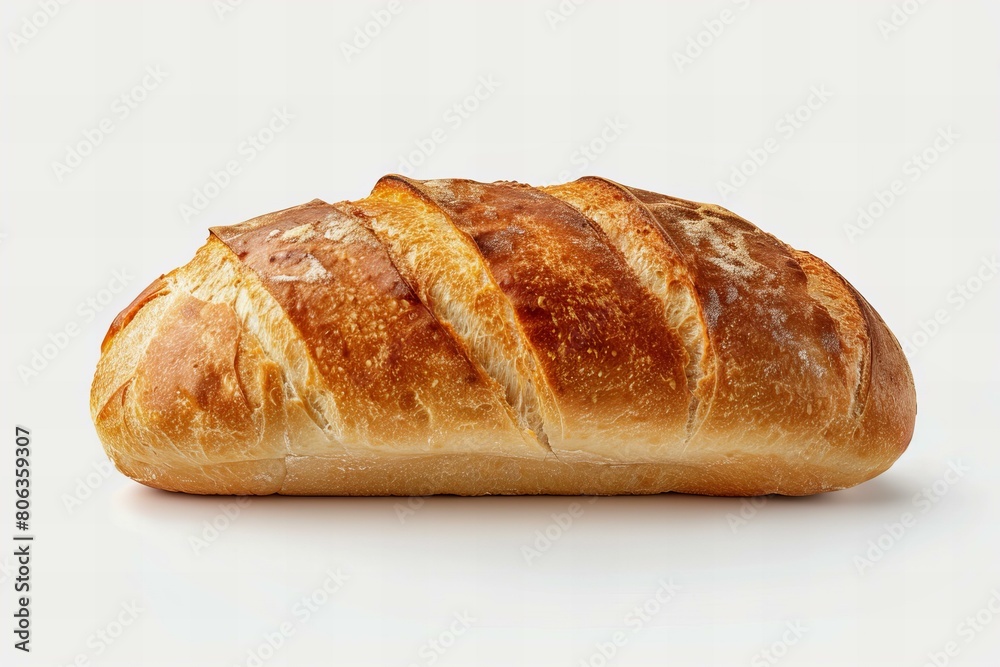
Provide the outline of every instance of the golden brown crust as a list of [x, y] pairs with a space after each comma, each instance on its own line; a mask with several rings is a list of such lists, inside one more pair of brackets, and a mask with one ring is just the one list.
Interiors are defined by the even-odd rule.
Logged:
[[677, 445], [683, 450], [698, 427], [708, 407], [715, 385], [715, 355], [705, 322], [705, 314], [693, 284], [693, 277], [673, 241], [665, 235], [655, 217], [632, 192], [623, 186], [605, 179], [586, 177], [573, 182], [541, 189], [571, 205], [601, 229], [645, 288], [659, 301], [666, 324], [680, 340], [686, 352], [685, 373], [689, 398], [684, 437]]
[[[233, 310], [224, 305], [205, 302], [182, 292], [171, 292], [141, 354], [134, 359], [131, 375], [102, 402], [93, 403], [98, 432], [116, 463], [122, 456], [156, 465], [165, 460], [198, 465], [285, 456], [282, 437], [286, 425], [276, 404], [280, 393], [281, 371], [264, 356], [257, 339], [243, 329]], [[104, 359], [113, 359], [119, 348], [114, 343]]]
[[753, 496], [770, 494], [807, 495], [838, 489], [826, 467], [809, 464], [802, 465], [789, 477], [785, 457], [736, 454], [713, 465], [656, 463], [612, 464], [588, 461], [564, 462], [554, 458], [539, 459], [469, 454], [443, 454], [411, 457], [322, 457], [310, 456], [197, 466], [163, 464], [153, 465], [121, 457], [115, 460], [120, 470], [139, 482], [164, 490], [201, 494], [378, 496], [473, 495], [650, 495], [669, 491], [716, 496]]
[[142, 291], [113, 321], [101, 344], [102, 353], [106, 351], [112, 339], [129, 324], [139, 311], [154, 299], [165, 294], [168, 290], [168, 284], [163, 280], [164, 276], [160, 276]]
[[[313, 203], [248, 229], [218, 228], [212, 231], [259, 278], [301, 336], [339, 412], [341, 440], [349, 447], [391, 453], [425, 445], [434, 450], [456, 447], [476, 451], [482, 448], [515, 456], [544, 456], [546, 450], [518, 431], [514, 418], [497, 385], [472, 362], [447, 328], [437, 321], [402, 279], [380, 243], [356, 219], [327, 204]], [[444, 419], [477, 426], [465, 436], [439, 423]]]
[[387, 176], [366, 200], [330, 205], [319, 200], [214, 232], [191, 263], [155, 281], [111, 324], [93, 386], [90, 406], [102, 443], [120, 470], [146, 485], [192, 493], [390, 495], [523, 493], [584, 494], [683, 492], [721, 495], [806, 494], [855, 485], [888, 468], [912, 437], [916, 400], [908, 365], [895, 338], [869, 304], [833, 269], [808, 253], [794, 250], [726, 210], [589, 178], [540, 190], [513, 183], [484, 184], [459, 180], [422, 182]]
[[716, 360], [713, 393], [690, 447], [699, 448], [731, 440], [735, 429], [758, 450], [790, 448], [803, 458], [824, 457], [832, 443], [814, 437], [804, 441], [803, 433], [822, 433], [830, 422], [849, 408], [852, 393], [835, 323], [809, 293], [807, 276], [784, 244], [723, 208], [707, 205], [692, 207], [652, 193], [633, 191], [655, 216], [663, 232], [678, 249], [691, 274]]
[[413, 187], [447, 214], [454, 224], [473, 240], [498, 286], [512, 305], [518, 324], [561, 414], [558, 439], [553, 426], [546, 429], [555, 453], [577, 453], [612, 461], [638, 461], [665, 458], [667, 447], [683, 438], [689, 399], [684, 372], [687, 358], [676, 333], [667, 326], [657, 303], [645, 290], [601, 232], [572, 207], [534, 188], [509, 183], [486, 184], [458, 180], [411, 182]]
[[472, 238], [458, 228], [438, 206], [421, 194], [414, 183], [400, 177], [391, 176], [380, 179], [370, 196], [358, 202], [347, 202], [337, 205], [368, 227], [383, 246], [401, 275], [437, 319], [455, 334], [472, 360], [501, 386], [520, 426], [528, 431], [541, 446], [548, 446], [551, 438], [559, 441], [562, 421], [558, 408], [520, 326], [511, 304], [497, 284]]

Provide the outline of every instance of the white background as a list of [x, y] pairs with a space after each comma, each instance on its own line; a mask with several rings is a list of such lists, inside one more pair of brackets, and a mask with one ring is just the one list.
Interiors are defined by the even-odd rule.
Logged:
[[[0, 234], [4, 426], [1, 663], [19, 665], [248, 665], [268, 634], [292, 628], [266, 665], [769, 665], [768, 649], [788, 665], [922, 665], [954, 643], [937, 664], [995, 665], [1000, 652], [1000, 618], [986, 606], [999, 591], [998, 292], [998, 227], [998, 6], [993, 1], [741, 2], [563, 2], [493, 2], [407, 2], [350, 58], [343, 49], [387, 2], [320, 3], [249, 0], [223, 15], [211, 2], [71, 2], [45, 18], [37, 0], [16, 0], [0, 8]], [[920, 403], [912, 447], [886, 475], [854, 489], [811, 498], [747, 501], [675, 495], [637, 498], [430, 498], [409, 515], [396, 499], [257, 499], [228, 520], [222, 506], [233, 499], [186, 497], [149, 490], [119, 475], [93, 472], [106, 460], [89, 419], [88, 392], [101, 340], [113, 316], [156, 276], [189, 260], [212, 224], [229, 224], [318, 197], [330, 201], [360, 198], [438, 128], [444, 130], [413, 175], [549, 183], [590, 173], [685, 198], [722, 203], [782, 239], [827, 259], [863, 292], [909, 349]], [[33, 437], [33, 652], [27, 656], [11, 648], [14, 424], [30, 427]], [[230, 159], [241, 171], [188, 221], [180, 212]], [[728, 198], [718, 188], [770, 137], [779, 148]], [[304, 622], [295, 605], [338, 569], [350, 579]], [[295, 116], [251, 161], [239, 145], [267, 126], [275, 108]], [[906, 189], [859, 235], [847, 229], [898, 178]], [[114, 129], [68, 173], [57, 167], [105, 117]], [[793, 132], [777, 125], [809, 100], [811, 88], [830, 92]], [[131, 93], [149, 67], [167, 74], [157, 86]], [[928, 150], [936, 160], [914, 180], [912, 157]], [[130, 602], [142, 609], [120, 635], [116, 619]], [[661, 580], [679, 587], [668, 603], [654, 602]], [[456, 613], [476, 619], [458, 636], [449, 635]], [[445, 115], [455, 104], [478, 107], [458, 123]], [[957, 139], [935, 155], [934, 137], [950, 130]], [[606, 664], [601, 652], [620, 630], [621, 645]], [[145, 97], [122, 119], [120, 96]], [[126, 289], [105, 293], [117, 272], [126, 273]], [[499, 84], [472, 100], [481, 77]], [[628, 614], [649, 601], [647, 621]], [[891, 528], [908, 513], [915, 517], [903, 531]], [[965, 620], [985, 608], [977, 630]]]

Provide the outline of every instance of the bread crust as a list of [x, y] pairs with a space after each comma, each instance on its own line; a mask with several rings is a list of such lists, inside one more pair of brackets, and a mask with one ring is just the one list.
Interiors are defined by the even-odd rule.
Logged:
[[883, 472], [903, 453], [912, 436], [917, 404], [912, 376], [900, 346], [878, 314], [846, 280], [820, 259], [790, 247], [724, 208], [667, 197], [594, 177], [540, 189], [513, 183], [483, 184], [465, 180], [415, 181], [392, 175], [381, 180], [368, 199], [331, 205], [318, 200], [230, 227], [218, 227], [191, 263], [154, 281], [114, 320], [105, 339], [91, 395], [92, 416], [106, 451], [121, 471], [148, 486], [187, 493], [323, 495], [641, 494], [671, 491], [716, 495], [809, 494], [852, 486]]
[[576, 460], [631, 462], [661, 459], [684, 435], [689, 400], [685, 376], [686, 355], [677, 333], [668, 326], [654, 298], [646, 291], [601, 231], [573, 208], [537, 189], [510, 183], [485, 184], [454, 179], [445, 181], [406, 182], [428, 204], [438, 207], [475, 244], [488, 270], [510, 304], [545, 388], [558, 406], [560, 421], [544, 425], [550, 446], [557, 455]]

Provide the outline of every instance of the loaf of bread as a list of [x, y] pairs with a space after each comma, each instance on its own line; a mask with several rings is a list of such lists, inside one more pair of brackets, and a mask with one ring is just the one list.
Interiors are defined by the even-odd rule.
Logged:
[[909, 445], [917, 406], [911, 372], [898, 342], [868, 302], [832, 268], [811, 254], [793, 249], [730, 211], [588, 177], [563, 185], [537, 188], [510, 182], [422, 181], [386, 175], [365, 200], [330, 204], [318, 200], [229, 227], [216, 227], [190, 263], [154, 281], [115, 319], [104, 341], [91, 395], [91, 414], [107, 453], [121, 472], [150, 487], [191, 493], [328, 495], [645, 494], [672, 491], [714, 495], [809, 494], [852, 486], [885, 471]]

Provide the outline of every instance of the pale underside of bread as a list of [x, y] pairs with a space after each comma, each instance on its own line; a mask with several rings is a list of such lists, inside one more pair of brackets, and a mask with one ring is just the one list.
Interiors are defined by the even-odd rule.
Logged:
[[808, 494], [852, 486], [883, 472], [903, 452], [912, 434], [916, 398], [908, 366], [896, 339], [868, 303], [826, 263], [788, 246], [724, 209], [637, 190], [595, 177], [541, 189], [516, 184], [410, 180], [386, 176], [367, 199], [330, 205], [319, 200], [230, 227], [218, 228], [190, 263], [152, 283], [115, 321], [104, 343], [91, 397], [91, 411], [105, 449], [121, 471], [146, 485], [188, 493], [321, 495], [644, 494], [671, 491], [717, 495]]

